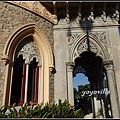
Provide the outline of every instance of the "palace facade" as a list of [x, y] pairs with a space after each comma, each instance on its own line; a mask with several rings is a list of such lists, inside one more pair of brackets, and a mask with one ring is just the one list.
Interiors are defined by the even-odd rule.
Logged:
[[75, 105], [74, 104], [73, 78], [79, 73], [83, 73], [88, 78], [91, 87], [91, 91], [99, 91], [105, 88], [103, 82], [105, 74], [107, 79], [108, 88], [110, 92], [109, 101], [110, 99], [110, 105], [109, 110], [105, 95], [101, 94], [93, 94], [91, 99], [92, 105], [92, 111], [93, 115], [92, 117], [96, 118], [98, 113], [99, 109], [102, 109], [102, 118], [110, 118], [108, 117], [116, 118], [120, 118], [120, 46], [119, 25], [119, 21], [120, 3], [116, 2], [71, 2], [65, 1], [61, 2], [53, 1], [49, 2], [31, 1], [1, 1], [0, 4], [0, 72], [0, 106], [7, 105], [11, 105], [16, 102], [18, 107], [29, 101], [37, 102], [39, 103], [43, 102], [44, 104], [47, 102], [53, 103], [54, 102], [58, 103], [58, 98], [63, 100], [68, 99], [71, 105]]

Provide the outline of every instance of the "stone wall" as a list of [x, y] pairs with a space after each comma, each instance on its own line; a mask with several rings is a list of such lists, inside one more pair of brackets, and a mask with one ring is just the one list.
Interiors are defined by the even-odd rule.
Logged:
[[[51, 45], [53, 51], [54, 44], [53, 35], [53, 24], [37, 15], [28, 11], [24, 9], [19, 7], [12, 4], [1, 1], [0, 2], [0, 57], [2, 56], [4, 47], [5, 44], [11, 34], [14, 33], [15, 30], [26, 24], [31, 23], [36, 23], [42, 30], [46, 35]], [[4, 90], [5, 70], [5, 66], [2, 62], [0, 59], [0, 107], [2, 104]], [[53, 77], [50, 77], [50, 82], [53, 81]], [[50, 95], [51, 99], [53, 99], [54, 96], [52, 96], [53, 94]], [[50, 91], [52, 89], [54, 94], [54, 89], [53, 89], [50, 87]], [[54, 82], [50, 83], [51, 84]]]

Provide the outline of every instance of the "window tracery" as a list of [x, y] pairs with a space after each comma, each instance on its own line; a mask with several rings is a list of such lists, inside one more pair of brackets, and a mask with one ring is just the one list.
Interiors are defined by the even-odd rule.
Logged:
[[37, 102], [38, 100], [38, 93], [39, 71], [40, 60], [40, 56], [39, 52], [35, 43], [32, 39], [33, 38], [28, 37], [19, 44], [16, 50], [14, 63], [13, 72], [12, 80], [11, 95], [10, 104], [17, 103], [17, 105], [21, 105], [25, 103], [30, 101]]

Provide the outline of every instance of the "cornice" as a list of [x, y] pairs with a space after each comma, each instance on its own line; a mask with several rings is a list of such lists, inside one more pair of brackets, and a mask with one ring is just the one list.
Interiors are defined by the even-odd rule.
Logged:
[[38, 1], [6, 1], [7, 3], [11, 3], [12, 4], [20, 7], [28, 10], [31, 12], [35, 13], [40, 16], [46, 19], [52, 23], [54, 23], [54, 21], [51, 13]]

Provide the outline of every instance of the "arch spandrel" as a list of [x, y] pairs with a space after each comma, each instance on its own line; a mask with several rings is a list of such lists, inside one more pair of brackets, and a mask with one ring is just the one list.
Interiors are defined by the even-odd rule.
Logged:
[[[102, 42], [102, 41], [97, 38], [96, 35], [91, 34], [90, 33], [88, 37], [86, 34], [84, 34], [79, 35], [75, 34], [80, 37], [77, 37], [79, 39], [76, 39], [75, 35], [73, 35], [75, 39], [74, 40], [72, 36], [71, 38], [73, 42], [74, 43], [70, 44], [69, 49], [70, 53], [69, 51], [69, 60], [74, 62], [75, 59], [79, 56], [80, 56], [81, 53], [88, 51], [90, 51], [96, 54], [96, 56], [98, 56], [102, 58], [103, 60], [103, 61], [110, 58], [109, 54], [106, 48]], [[87, 38], [89, 40], [89, 44], [87, 40]]]

